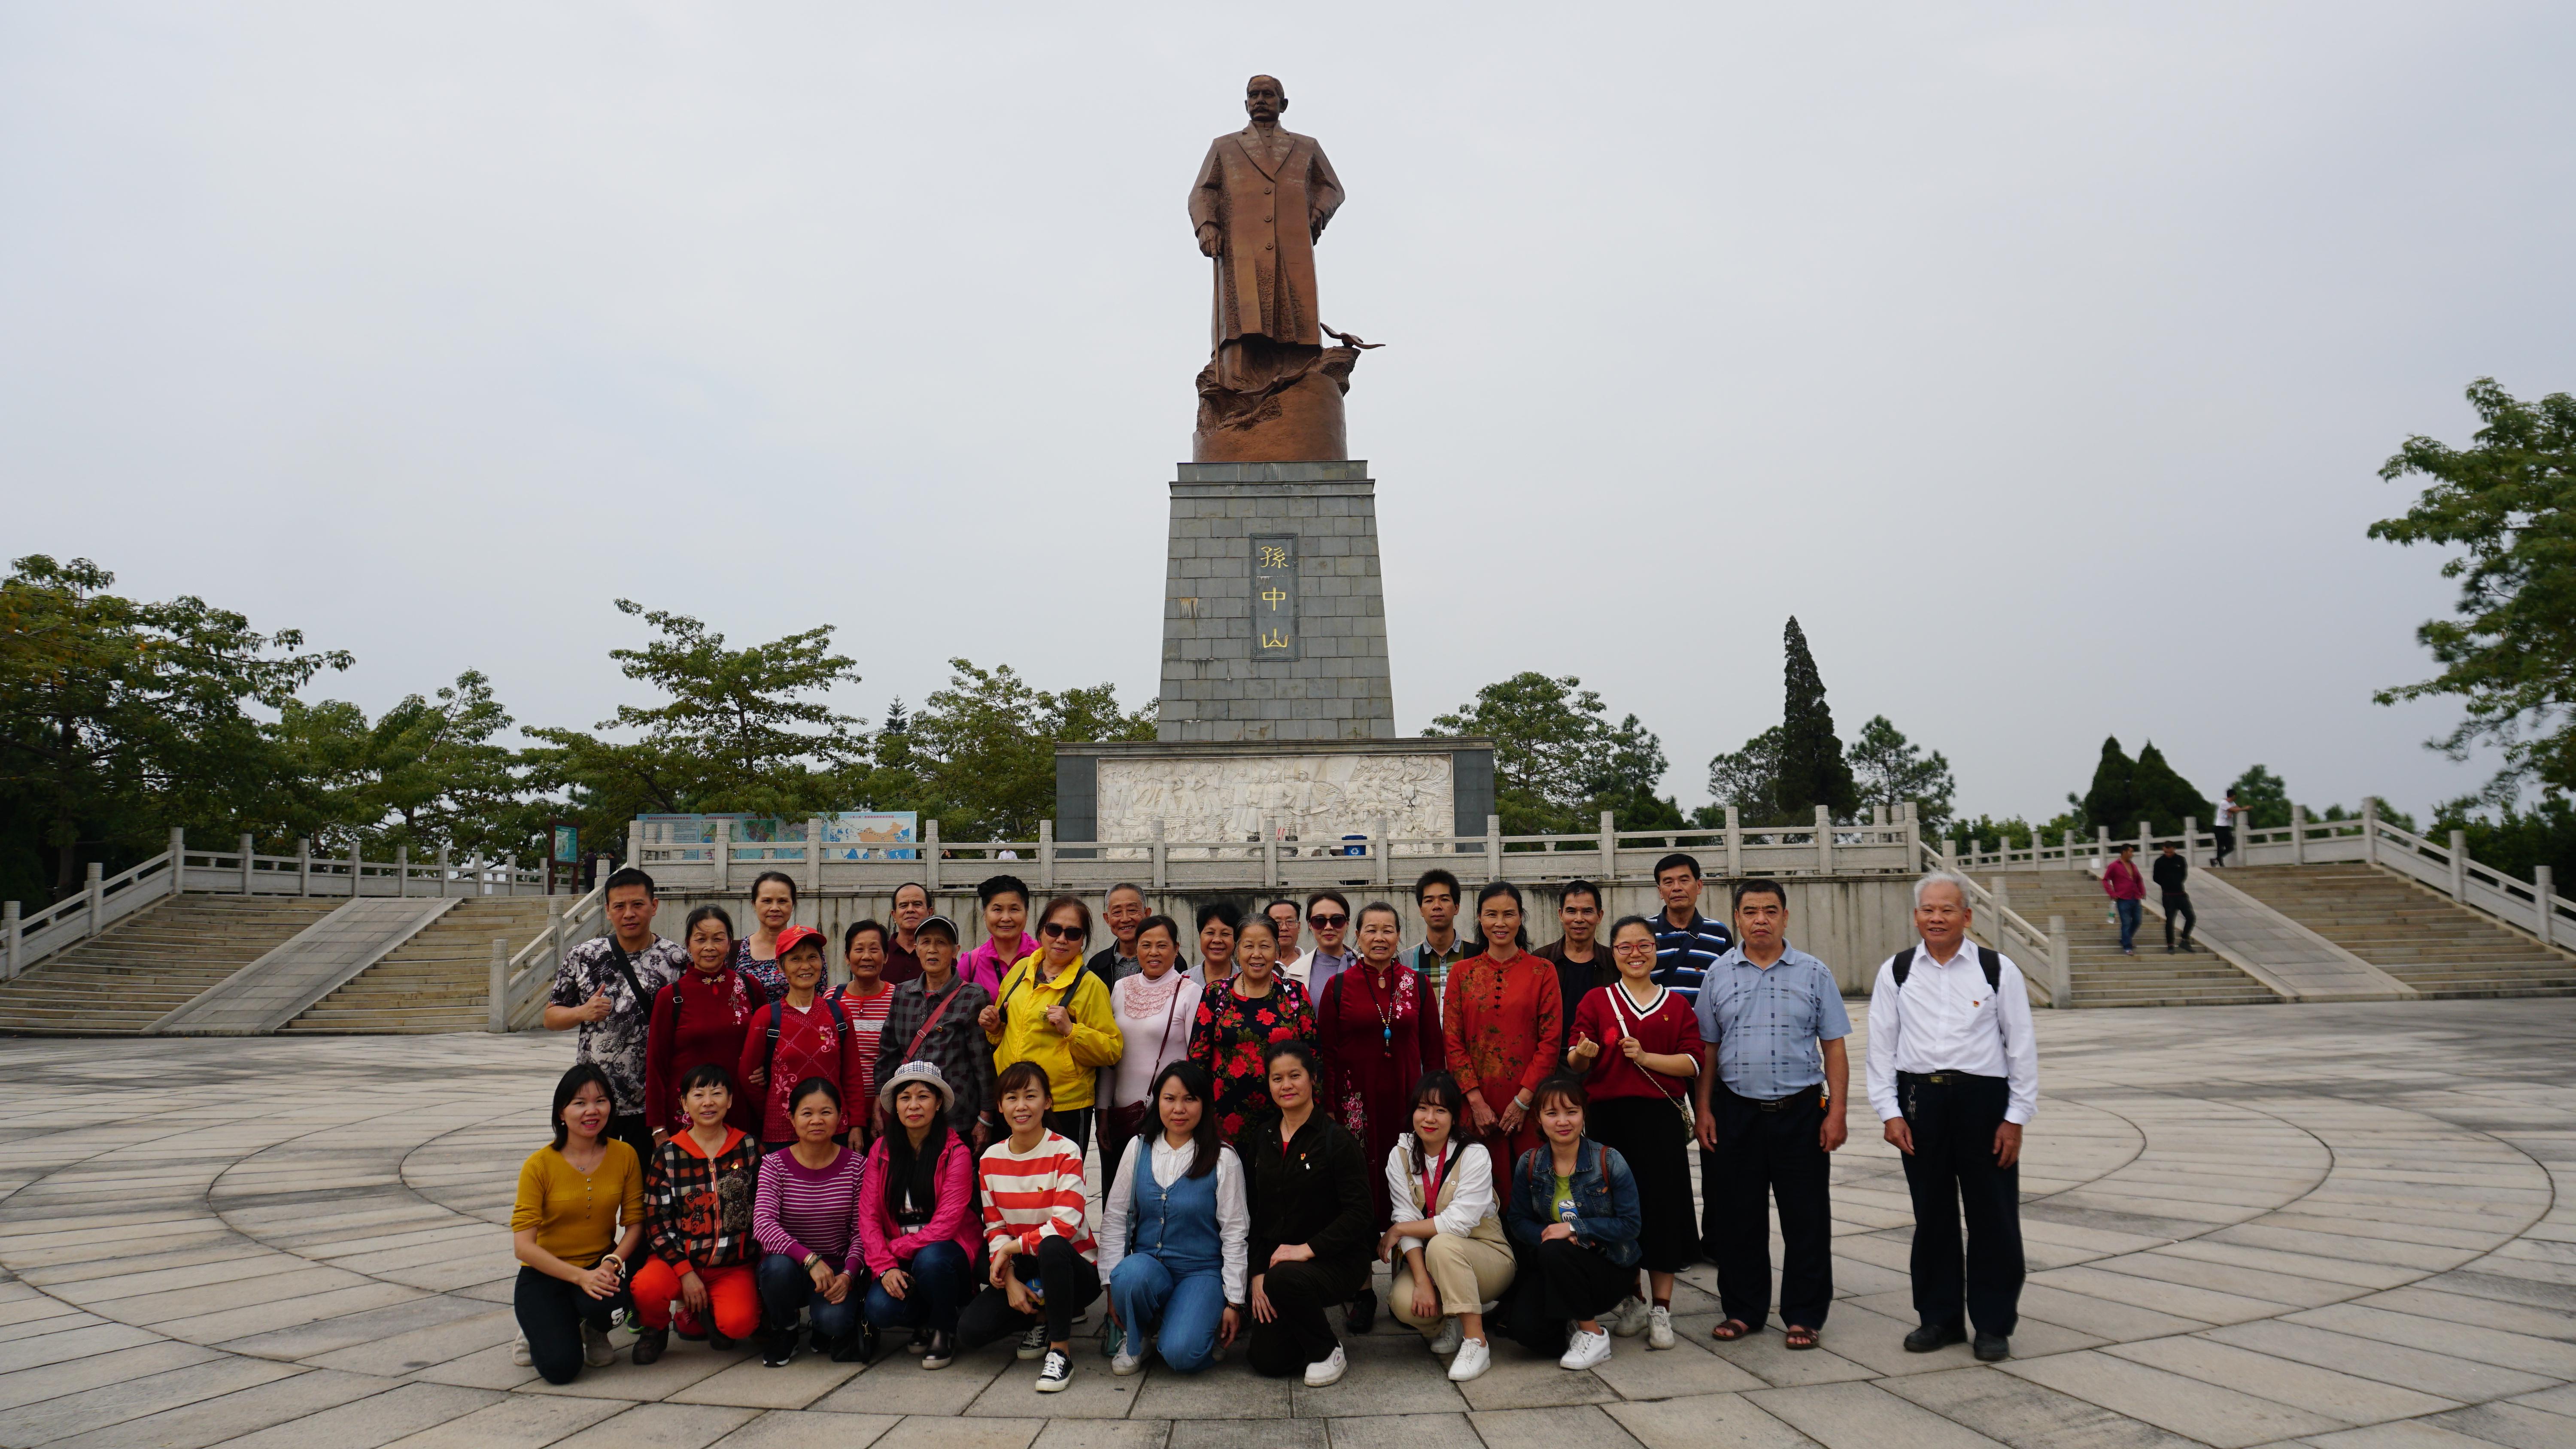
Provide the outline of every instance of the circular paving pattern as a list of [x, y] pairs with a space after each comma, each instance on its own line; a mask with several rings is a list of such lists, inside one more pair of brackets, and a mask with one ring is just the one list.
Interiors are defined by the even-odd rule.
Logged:
[[558, 1389], [509, 1364], [509, 1200], [570, 1043], [549, 1035], [226, 1041], [0, 1041], [0, 1436], [5, 1445], [579, 1445], [1090, 1446], [1621, 1446], [1970, 1444], [2576, 1444], [2576, 1213], [2560, 1208], [2554, 1178], [2576, 1171], [2576, 1002], [2516, 1001], [2041, 1014], [2043, 1104], [2026, 1142], [2023, 1219], [2031, 1273], [2011, 1362], [1979, 1367], [1962, 1348], [1908, 1356], [1910, 1214], [1897, 1156], [1863, 1123], [1834, 1163], [1836, 1301], [1817, 1352], [1788, 1353], [1775, 1330], [1719, 1346], [1711, 1269], [1686, 1273], [1674, 1306], [1683, 1344], [1665, 1353], [1622, 1339], [1608, 1364], [1578, 1375], [1504, 1345], [1484, 1378], [1452, 1386], [1415, 1336], [1387, 1319], [1351, 1345], [1350, 1375], [1326, 1390], [1260, 1379], [1235, 1360], [1192, 1378], [1158, 1370], [1119, 1379], [1085, 1346], [1070, 1390], [1042, 1398], [1004, 1344], [929, 1373], [900, 1353], [867, 1368], [803, 1358], [784, 1370], [686, 1342], [646, 1369], [622, 1362]]

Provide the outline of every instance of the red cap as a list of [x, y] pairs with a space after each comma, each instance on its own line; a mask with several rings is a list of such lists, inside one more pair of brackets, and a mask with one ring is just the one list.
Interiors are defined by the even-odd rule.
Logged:
[[782, 961], [790, 950], [809, 939], [817, 943], [827, 961], [829, 956], [827, 940], [821, 932], [813, 928], [800, 925], [789, 925], [779, 930], [775, 942], [775, 958]]

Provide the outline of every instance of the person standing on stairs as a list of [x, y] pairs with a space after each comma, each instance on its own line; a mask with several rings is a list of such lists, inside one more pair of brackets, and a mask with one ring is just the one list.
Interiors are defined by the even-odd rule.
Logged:
[[2159, 857], [2152, 866], [2152, 878], [2159, 889], [2165, 925], [2165, 946], [2167, 954], [2175, 954], [2177, 921], [2180, 929], [2180, 951], [2188, 953], [2193, 950], [2191, 939], [2196, 923], [2196, 916], [2185, 888], [2189, 867], [2172, 842], [2162, 846]]
[[2248, 811], [2238, 801], [2236, 790], [2232, 787], [2226, 790], [2213, 827], [2215, 846], [2211, 864], [2213, 869], [2222, 867], [2228, 855], [2234, 851], [2237, 824]]
[[[1916, 882], [1914, 922], [1921, 941], [1884, 962], [1876, 976], [1867, 1013], [1866, 1088], [1888, 1142], [1899, 1149], [1916, 1221], [1909, 1263], [1919, 1327], [1903, 1340], [1907, 1352], [1929, 1352], [1963, 1341], [1974, 1324], [1974, 1357], [1990, 1363], [2007, 1357], [2026, 1269], [2020, 1230], [2017, 1168], [2025, 1125], [2036, 1112], [2036, 1050], [2027, 987], [2010, 958], [1966, 941], [1971, 918], [1967, 883], [1950, 872], [1934, 872]], [[1964, 1214], [1967, 1230], [1963, 1262], [1959, 1225]]]
[[577, 1030], [576, 1061], [597, 1065], [611, 1085], [615, 1110], [607, 1134], [633, 1148], [639, 1164], [651, 1155], [655, 1146], [647, 1111], [646, 1058], [652, 1005], [660, 990], [689, 970], [690, 960], [680, 944], [658, 936], [652, 927], [659, 902], [654, 881], [648, 873], [630, 866], [610, 874], [603, 889], [607, 933], [570, 948], [560, 962], [542, 1020], [549, 1031]]
[[2141, 924], [2144, 883], [2134, 862], [2135, 846], [2125, 844], [2119, 847], [2116, 859], [2106, 866], [2102, 878], [2103, 889], [2110, 898], [2118, 925], [2121, 953], [2125, 956], [2135, 955], [2134, 938]]

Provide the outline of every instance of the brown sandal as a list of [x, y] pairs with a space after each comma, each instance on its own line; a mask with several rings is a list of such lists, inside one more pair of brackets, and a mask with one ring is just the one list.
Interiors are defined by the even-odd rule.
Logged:
[[1785, 1347], [1791, 1350], [1812, 1350], [1818, 1346], [1819, 1337], [1816, 1329], [1809, 1327], [1792, 1325], [1784, 1328]]
[[1752, 1332], [1752, 1328], [1741, 1320], [1729, 1318], [1719, 1323], [1711, 1329], [1713, 1339], [1730, 1342], [1743, 1338]]

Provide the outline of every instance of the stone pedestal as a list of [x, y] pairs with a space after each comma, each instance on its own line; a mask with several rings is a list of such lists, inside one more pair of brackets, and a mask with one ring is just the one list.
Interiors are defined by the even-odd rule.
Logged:
[[1364, 460], [1345, 461], [1181, 464], [1172, 485], [1162, 657], [1160, 739], [1167, 742], [1390, 740], [1395, 736], [1372, 481]]
[[1386, 833], [1400, 839], [1481, 833], [1493, 808], [1493, 744], [1488, 739], [1437, 737], [1268, 744], [1245, 742], [1094, 743], [1057, 745], [1057, 840], [1141, 844], [1162, 838], [1184, 858], [1258, 842], [1269, 828], [1305, 852], [1336, 846], [1345, 835]]

